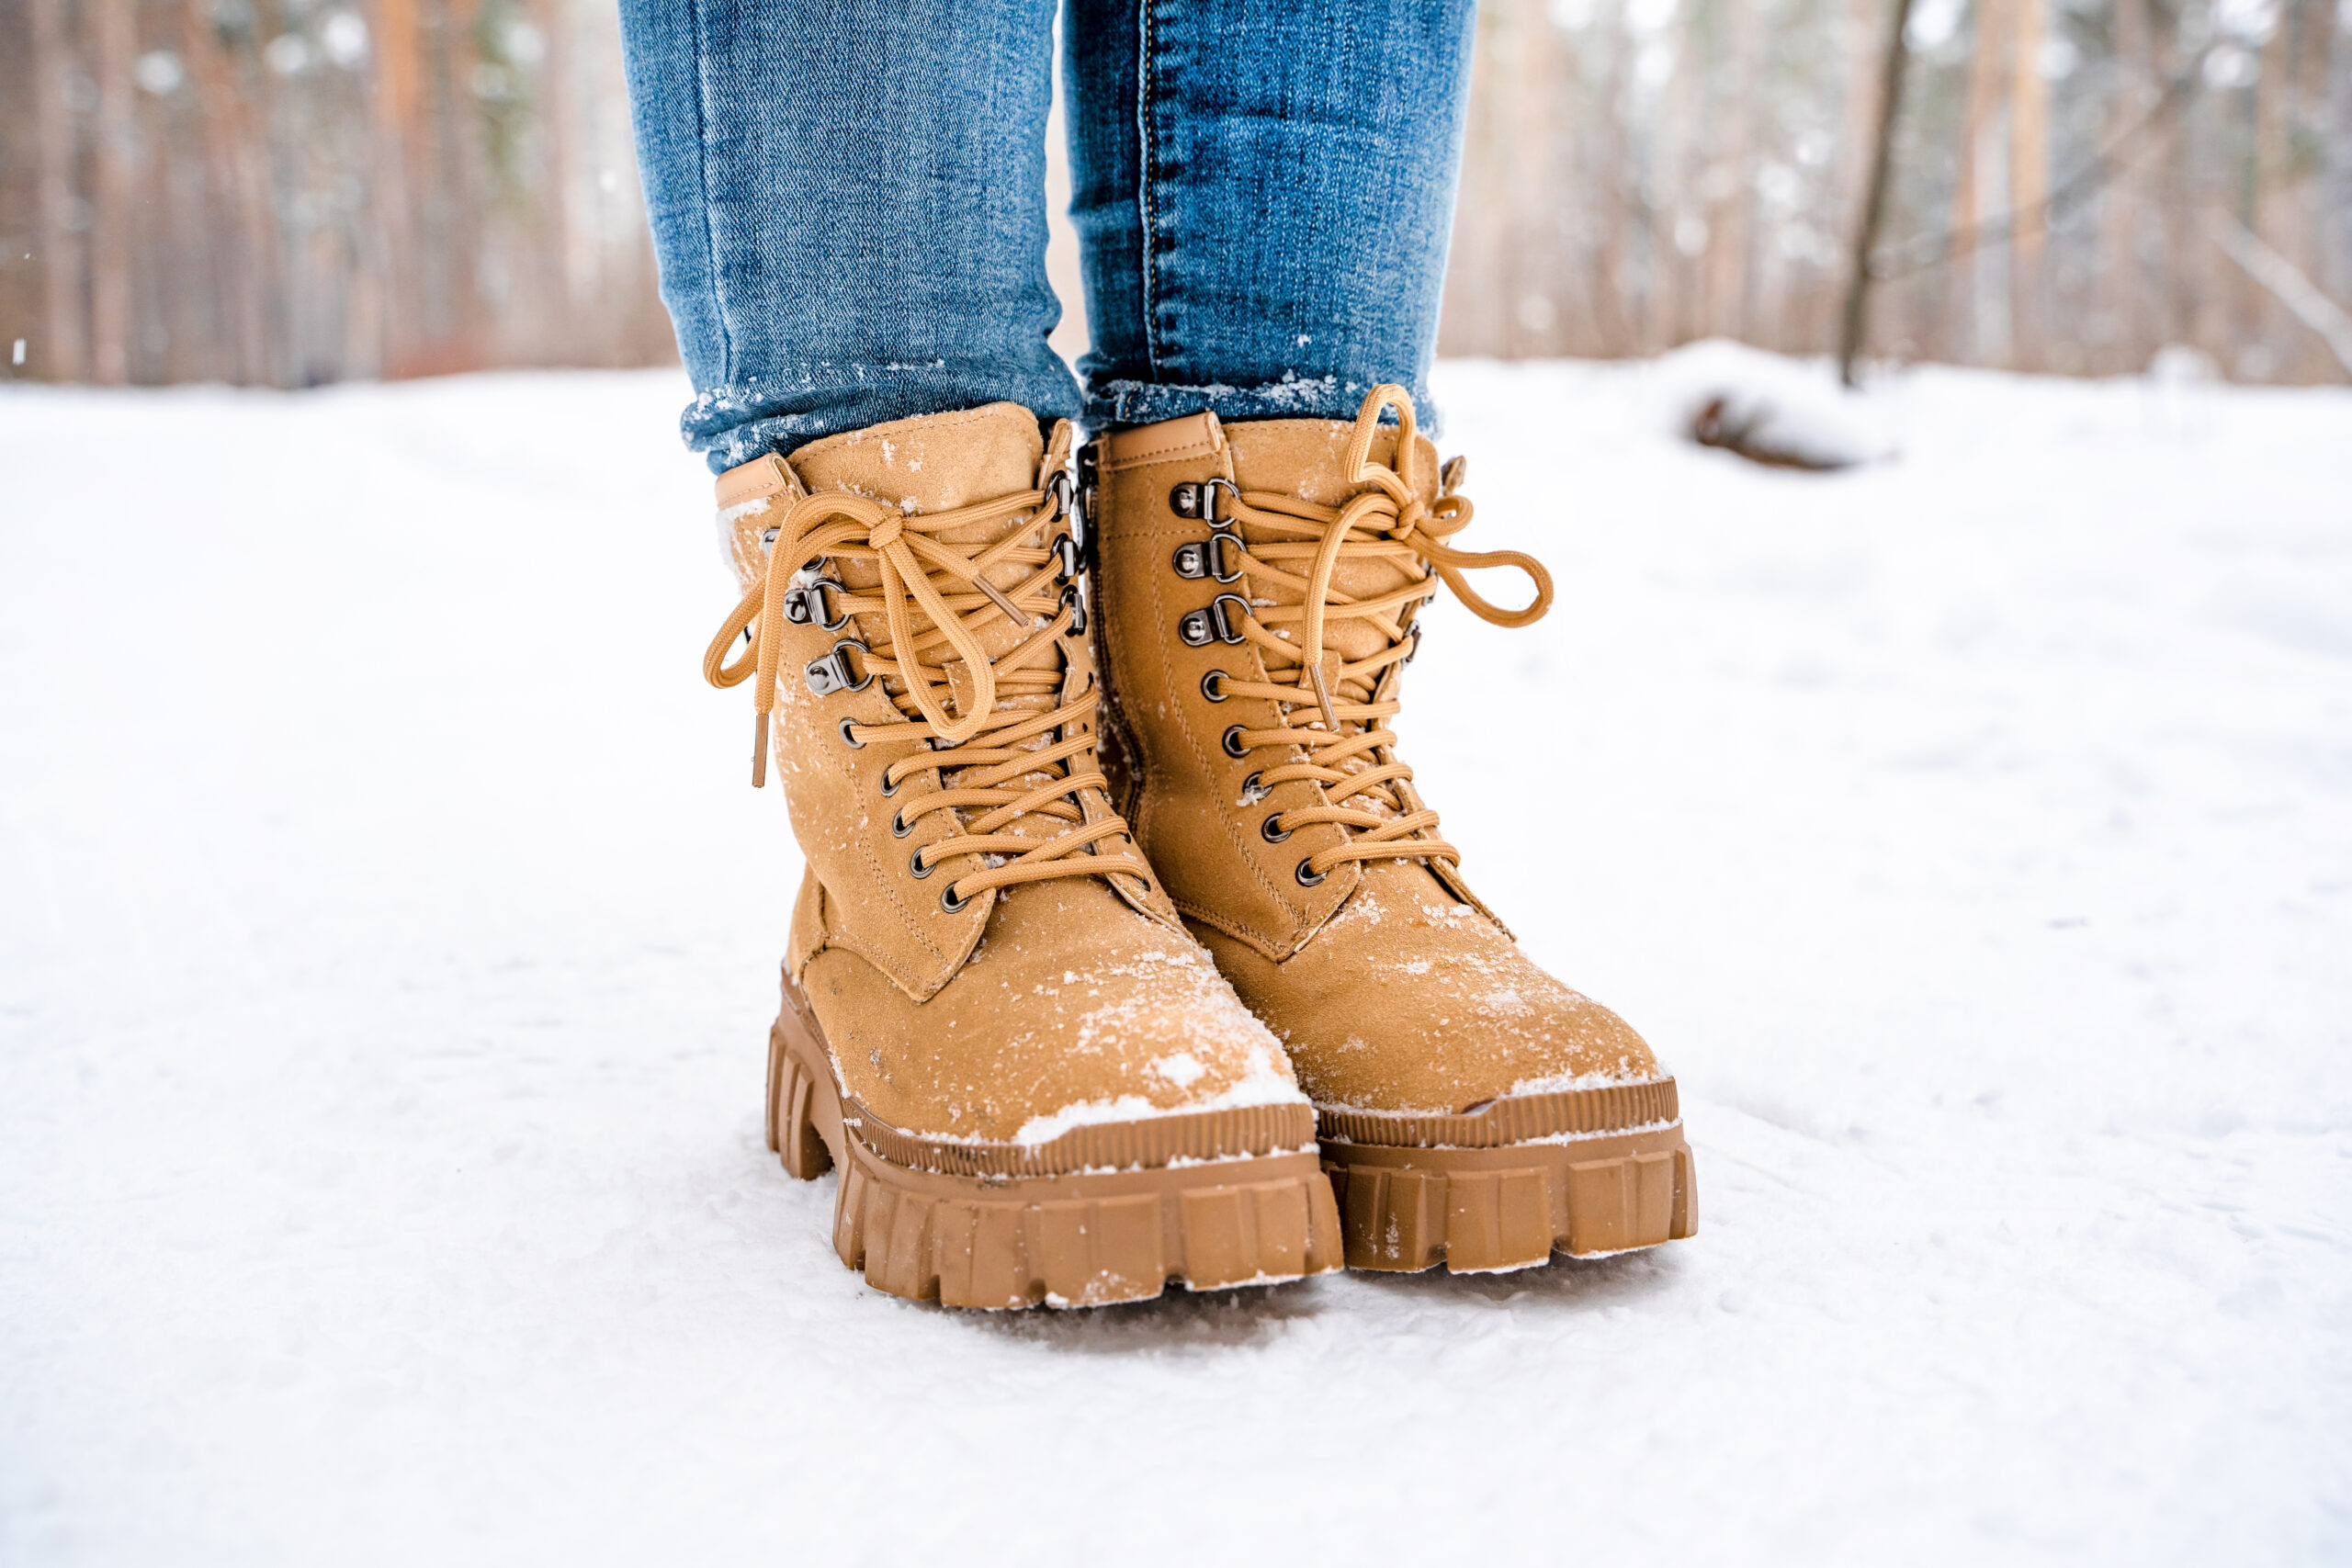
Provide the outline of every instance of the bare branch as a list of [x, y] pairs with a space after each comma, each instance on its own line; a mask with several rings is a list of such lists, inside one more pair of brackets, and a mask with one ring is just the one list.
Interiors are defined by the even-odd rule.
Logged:
[[2284, 255], [2270, 247], [2234, 217], [2216, 206], [2208, 211], [2208, 228], [2222, 253], [2275, 297], [2299, 321], [2323, 339], [2346, 372], [2352, 373], [2352, 317]]

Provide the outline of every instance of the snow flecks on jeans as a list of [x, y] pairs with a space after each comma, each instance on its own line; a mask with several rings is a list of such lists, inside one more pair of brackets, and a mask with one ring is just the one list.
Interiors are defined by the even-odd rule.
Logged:
[[[1356, 418], [1364, 397], [1376, 383], [1329, 375], [1308, 378], [1287, 371], [1281, 379], [1246, 387], [1221, 383], [1181, 384], [1122, 380], [1105, 381], [1090, 387], [1085, 416], [1090, 427], [1148, 423], [1212, 410], [1224, 421], [1283, 418], [1308, 418], [1347, 421]], [[1416, 391], [1417, 420], [1423, 434], [1434, 436], [1443, 430], [1436, 406]]]
[[678, 420], [681, 436], [689, 448], [705, 456], [715, 473], [774, 451], [786, 453], [811, 441], [902, 418], [1000, 400], [1019, 403], [1047, 418], [1076, 417], [1080, 412], [1074, 382], [1057, 364], [1044, 379], [1014, 374], [976, 376], [969, 366], [952, 366], [945, 358], [868, 363], [818, 361], [704, 389], [690, 401]]

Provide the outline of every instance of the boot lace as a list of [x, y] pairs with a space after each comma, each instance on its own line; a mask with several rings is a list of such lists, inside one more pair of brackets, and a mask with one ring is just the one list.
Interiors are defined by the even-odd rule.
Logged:
[[[1445, 465], [1437, 500], [1423, 502], [1413, 402], [1402, 387], [1385, 384], [1371, 390], [1361, 408], [1344, 459], [1344, 480], [1362, 489], [1336, 509], [1277, 492], [1236, 490], [1232, 499], [1240, 562], [1255, 591], [1238, 629], [1262, 657], [1269, 681], [1224, 680], [1226, 694], [1276, 702], [1283, 723], [1271, 728], [1238, 728], [1227, 740], [1241, 749], [1299, 748], [1305, 758], [1253, 775], [1253, 798], [1283, 783], [1308, 779], [1323, 786], [1328, 804], [1280, 812], [1267, 826], [1269, 838], [1323, 822], [1347, 829], [1347, 840], [1302, 861], [1298, 879], [1312, 886], [1341, 863], [1394, 858], [1459, 863], [1459, 852], [1439, 836], [1439, 816], [1419, 798], [1387, 722], [1400, 711], [1396, 677], [1419, 646], [1414, 615], [1442, 581], [1472, 613], [1491, 624], [1514, 629], [1540, 619], [1551, 605], [1553, 583], [1542, 563], [1519, 551], [1465, 553], [1446, 543], [1472, 521], [1472, 502], [1455, 491], [1464, 469], [1461, 458]], [[1532, 581], [1535, 596], [1521, 610], [1498, 609], [1468, 586], [1466, 570], [1515, 567]], [[1343, 562], [1389, 562], [1403, 581], [1393, 590], [1360, 599], [1337, 590], [1333, 582]], [[1334, 626], [1351, 621], [1378, 631], [1382, 646], [1364, 659], [1347, 660], [1325, 643]], [[1393, 467], [1370, 455], [1385, 410], [1397, 412]], [[1297, 598], [1295, 603], [1265, 603], [1269, 587]]]
[[[874, 561], [881, 581], [871, 592], [848, 592], [828, 579], [817, 592], [844, 623], [859, 614], [881, 615], [888, 635], [871, 647], [850, 640], [866, 679], [880, 678], [902, 721], [877, 725], [842, 722], [843, 742], [922, 747], [886, 768], [882, 793], [893, 795], [909, 777], [937, 768], [944, 788], [909, 799], [891, 824], [903, 836], [928, 816], [945, 815], [956, 831], [914, 852], [910, 868], [920, 878], [958, 855], [978, 857], [979, 866], [945, 886], [941, 903], [953, 913], [989, 889], [1069, 875], [1130, 876], [1150, 887], [1150, 874], [1108, 797], [1108, 782], [1096, 761], [1092, 725], [1102, 694], [1093, 682], [1076, 691], [1060, 639], [1084, 628], [1084, 613], [1075, 582], [1076, 551], [1069, 532], [1052, 526], [1066, 512], [1068, 489], [1057, 471], [1046, 486], [933, 513], [910, 514], [860, 496], [825, 491], [796, 501], [775, 531], [765, 564], [715, 636], [703, 660], [706, 680], [721, 689], [752, 680], [755, 714], [754, 787], [763, 787], [787, 607], [806, 569], [827, 559]], [[1001, 619], [1029, 633], [1016, 647], [990, 659], [978, 635]], [[938, 536], [1020, 520], [989, 545], [961, 547]], [[1005, 830], [1023, 818], [1061, 826], [1047, 837]], [[1007, 565], [1021, 569], [1020, 581], [1001, 589], [988, 575]], [[953, 666], [966, 673], [969, 690], [958, 694]], [[739, 637], [749, 646], [731, 660], [727, 656]]]

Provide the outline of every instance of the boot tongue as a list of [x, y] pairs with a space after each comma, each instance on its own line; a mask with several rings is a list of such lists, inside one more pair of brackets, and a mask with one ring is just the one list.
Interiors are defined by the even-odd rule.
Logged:
[[[1243, 491], [1273, 492], [1339, 510], [1365, 489], [1349, 479], [1346, 457], [1356, 429], [1354, 422], [1287, 420], [1238, 423], [1224, 426], [1236, 483]], [[1404, 911], [1451, 908], [1464, 899], [1433, 864], [1417, 859], [1381, 859], [1363, 863], [1357, 889], [1348, 901]], [[1412, 581], [1410, 571], [1391, 557], [1342, 554], [1332, 577], [1334, 598], [1363, 600], [1389, 594]], [[1327, 617], [1323, 648], [1356, 663], [1387, 650], [1389, 638], [1367, 619]], [[1409, 475], [1425, 504], [1436, 502], [1441, 470], [1434, 446], [1416, 434], [1417, 458]], [[1261, 545], [1317, 543], [1316, 536], [1244, 521], [1241, 531], [1254, 552]], [[1384, 425], [1374, 433], [1368, 458], [1401, 473], [1396, 465], [1396, 428]], [[1301, 590], [1254, 579], [1250, 586], [1252, 598], [1286, 605], [1302, 603]], [[1397, 808], [1385, 787], [1347, 798], [1386, 818]], [[1352, 676], [1341, 683], [1347, 700], [1369, 700], [1371, 682]], [[1345, 773], [1362, 773], [1375, 764], [1360, 756], [1340, 765]], [[1285, 558], [1283, 569], [1302, 578], [1309, 574], [1310, 562]], [[1288, 622], [1276, 630], [1295, 639], [1298, 623]], [[1351, 538], [1371, 540], [1383, 536], [1377, 531], [1359, 531]], [[1275, 681], [1295, 680], [1295, 670], [1272, 672]], [[1328, 795], [1341, 799], [1342, 785], [1329, 785]]]
[[[1237, 485], [1244, 491], [1263, 491], [1288, 495], [1318, 505], [1338, 509], [1364, 488], [1347, 479], [1345, 459], [1355, 424], [1347, 421], [1272, 420], [1238, 423], [1224, 426]], [[1332, 581], [1337, 592], [1359, 600], [1392, 592], [1408, 581], [1408, 574], [1392, 559], [1342, 558]], [[1328, 620], [1324, 645], [1352, 663], [1384, 651], [1387, 639], [1366, 620]], [[1419, 458], [1416, 474], [1424, 502], [1436, 500], [1439, 466], [1433, 445], [1416, 434]], [[1247, 544], [1313, 542], [1310, 536], [1245, 523], [1242, 531]], [[1369, 456], [1374, 463], [1394, 467], [1396, 429], [1384, 425], [1374, 434]], [[1285, 586], [1252, 583], [1252, 594], [1286, 605], [1300, 603], [1301, 593]], [[1360, 699], [1369, 694], [1363, 682], [1349, 681], [1351, 694]], [[1298, 575], [1306, 575], [1306, 565], [1285, 563]]]
[[[1353, 422], [1298, 419], [1228, 423], [1222, 427], [1233, 461], [1235, 480], [1241, 488], [1281, 491], [1318, 505], [1338, 507], [1363, 489], [1346, 479], [1345, 456], [1355, 427]], [[1426, 437], [1416, 434], [1423, 500], [1434, 501], [1439, 468], [1435, 447]], [[1382, 425], [1374, 434], [1369, 455], [1373, 462], [1394, 468], [1396, 426]]]
[[912, 513], [935, 513], [1034, 488], [1045, 446], [1036, 417], [1018, 404], [1001, 402], [959, 412], [895, 421], [811, 443], [792, 453], [789, 463], [809, 491], [846, 491]]
[[[809, 491], [849, 492], [914, 514], [933, 513], [1035, 489], [1045, 445], [1036, 417], [1020, 405], [1002, 401], [965, 412], [892, 422], [815, 442], [796, 451], [788, 461]], [[1023, 526], [1017, 517], [946, 531], [936, 537], [971, 553]], [[978, 640], [990, 657], [1000, 657], [1024, 641], [1033, 628], [1015, 626], [1000, 615], [989, 617], [978, 630]], [[880, 567], [872, 560], [834, 560], [830, 568], [852, 592], [871, 592], [881, 583]], [[856, 620], [861, 637], [873, 647], [888, 639], [887, 623], [880, 615], [865, 615]], [[987, 574], [997, 586], [1009, 589], [1025, 575], [1020, 567], [1003, 566]], [[948, 668], [959, 699], [970, 690], [971, 675], [957, 663]]]
[[[1035, 415], [1017, 403], [1001, 402], [958, 412], [892, 422], [815, 442], [796, 450], [787, 461], [808, 491], [849, 492], [914, 514], [933, 513], [1036, 489], [1046, 445]], [[936, 538], [971, 554], [1027, 525], [1018, 516], [945, 531]], [[989, 657], [999, 659], [1028, 639], [1036, 628], [991, 615], [975, 631]], [[1049, 654], [1042, 665], [1056, 678], [1054, 691], [1000, 693], [998, 710], [1049, 711], [1060, 705], [1061, 659]], [[854, 592], [872, 592], [882, 581], [877, 562], [835, 558], [827, 567]], [[1057, 836], [1067, 827], [1057, 819], [1032, 814], [1016, 818], [999, 830], [1043, 839]], [[972, 672], [956, 660], [946, 666], [956, 710], [961, 712], [974, 691]], [[864, 614], [853, 621], [860, 639], [877, 649], [888, 641], [887, 620], [880, 614]], [[1036, 569], [1007, 563], [988, 572], [989, 581], [1009, 591]], [[901, 682], [886, 677], [885, 687], [896, 700], [906, 697]], [[1028, 750], [1043, 750], [1051, 735], [1028, 742]], [[1031, 786], [1047, 782], [1042, 772], [1026, 776]], [[943, 783], [952, 788], [960, 770]]]

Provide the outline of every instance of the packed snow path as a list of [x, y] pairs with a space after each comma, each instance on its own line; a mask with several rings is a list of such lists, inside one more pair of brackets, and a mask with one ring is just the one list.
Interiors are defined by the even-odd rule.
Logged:
[[1679, 1073], [1702, 1186], [1702, 1233], [1660, 1252], [1497, 1277], [1351, 1278], [1093, 1313], [982, 1315], [871, 1292], [829, 1249], [832, 1181], [790, 1182], [760, 1142], [764, 1034], [797, 870], [780, 795], [746, 787], [749, 702], [703, 687], [696, 662], [732, 596], [715, 562], [707, 482], [669, 434], [683, 389], [671, 374], [508, 376], [291, 396], [6, 390], [0, 419], [0, 1562], [205, 1564], [1436, 1560], [1820, 1562], [2346, 1562], [2352, 1538], [2352, 394], [2052, 383], [1928, 370], [1884, 389], [1902, 456], [1839, 477], [1766, 471], [1667, 435], [1658, 368], [1450, 367], [1437, 388], [1478, 510], [1466, 546], [1534, 550], [1561, 584], [1548, 621], [1509, 634], [1441, 602], [1407, 689], [1406, 749], [1476, 884], [1541, 960], [1636, 1023]]

